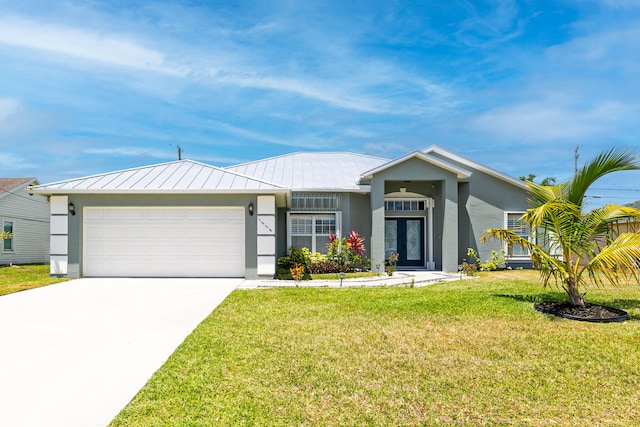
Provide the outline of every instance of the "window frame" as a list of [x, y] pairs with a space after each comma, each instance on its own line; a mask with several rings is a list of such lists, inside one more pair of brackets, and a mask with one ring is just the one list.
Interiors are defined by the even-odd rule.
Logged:
[[[326, 234], [318, 233], [317, 230], [318, 224], [317, 220], [324, 219], [328, 217], [333, 217], [334, 223], [334, 234], [337, 238], [341, 238], [341, 225], [342, 219], [341, 217], [342, 211], [291, 211], [287, 213], [287, 253], [292, 245], [292, 238], [295, 236], [306, 236], [311, 237], [311, 247], [308, 247], [311, 253], [318, 252], [325, 254], [327, 253], [327, 248], [317, 248], [317, 236], [327, 237], [332, 233]], [[311, 230], [311, 234], [293, 234], [292, 217], [308, 217], [312, 219]]]
[[[509, 250], [509, 246], [506, 242], [503, 244], [503, 248], [506, 254], [505, 258], [508, 260], [527, 259], [531, 258], [530, 250], [522, 248], [520, 249], [527, 252], [524, 254], [518, 254], [512, 255]], [[509, 227], [509, 217], [515, 215], [522, 217], [527, 211], [504, 211], [504, 229], [511, 231], [515, 229]], [[528, 226], [526, 226], [527, 232], [526, 236], [529, 242], [534, 242], [534, 239], [530, 231]], [[515, 233], [521, 236], [524, 234]]]
[[[2, 252], [15, 252], [15, 221], [3, 219], [2, 222], [2, 228], [3, 232], [7, 232], [7, 224], [10, 224], [11, 231], [8, 232], [12, 234], [12, 237], [8, 239], [3, 239], [2, 242], [2, 249], [1, 247]], [[7, 242], [9, 242], [10, 248], [7, 248], [6, 245]]]

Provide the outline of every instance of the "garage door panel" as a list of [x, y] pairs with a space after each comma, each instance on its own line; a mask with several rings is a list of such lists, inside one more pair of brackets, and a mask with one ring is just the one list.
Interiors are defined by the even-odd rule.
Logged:
[[88, 276], [164, 277], [244, 277], [244, 208], [179, 208], [171, 207], [129, 208], [84, 208], [84, 236], [83, 275]]
[[125, 218], [128, 220], [144, 220], [145, 218], [145, 213], [143, 210], [139, 209], [127, 209], [125, 212]]
[[84, 215], [85, 221], [86, 219], [95, 220], [99, 220], [104, 218], [104, 211], [100, 210], [90, 209], [92, 210], [85, 210]]
[[238, 222], [243, 221], [244, 221], [244, 211], [242, 210], [235, 210], [231, 211], [225, 211], [226, 219], [229, 220], [237, 220]]
[[104, 237], [105, 233], [105, 231], [103, 227], [94, 225], [88, 226], [90, 227], [85, 226], [84, 234], [86, 239], [94, 239]]
[[105, 211], [104, 216], [105, 220], [121, 220], [125, 218], [125, 210], [121, 209], [112, 209], [114, 210], [109, 210]]

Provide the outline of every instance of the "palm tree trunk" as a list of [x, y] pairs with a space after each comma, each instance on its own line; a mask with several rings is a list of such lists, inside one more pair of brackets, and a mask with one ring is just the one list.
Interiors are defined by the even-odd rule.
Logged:
[[585, 305], [583, 296], [578, 291], [576, 284], [576, 277], [570, 277], [565, 280], [566, 287], [564, 288], [568, 295], [570, 299], [572, 305], [577, 306], [584, 307]]

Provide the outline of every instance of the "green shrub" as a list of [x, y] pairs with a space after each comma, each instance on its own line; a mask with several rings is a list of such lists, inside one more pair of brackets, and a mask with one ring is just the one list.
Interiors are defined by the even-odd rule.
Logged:
[[[505, 264], [505, 257], [506, 253], [504, 249], [501, 249], [499, 253], [493, 249], [491, 254], [491, 258], [482, 263], [481, 259], [478, 256], [477, 252], [472, 248], [467, 248], [467, 255], [472, 258], [476, 260], [478, 266], [480, 271], [493, 271], [497, 270], [500, 266]], [[466, 261], [462, 264], [466, 264]]]
[[350, 272], [351, 270], [347, 265], [338, 263], [334, 261], [324, 261], [322, 262], [312, 263], [308, 269], [310, 274], [320, 274], [331, 273]]
[[295, 267], [296, 265], [304, 267], [305, 271], [311, 263], [311, 254], [308, 248], [304, 247], [300, 249], [293, 246], [289, 247], [289, 255], [278, 258], [277, 263], [278, 267], [288, 270]]

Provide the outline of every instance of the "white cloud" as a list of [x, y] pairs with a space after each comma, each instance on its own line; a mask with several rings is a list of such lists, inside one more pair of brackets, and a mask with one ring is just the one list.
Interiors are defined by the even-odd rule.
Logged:
[[168, 150], [157, 150], [147, 147], [109, 147], [107, 148], [89, 148], [83, 151], [87, 154], [94, 154], [114, 156], [142, 156], [142, 155], [160, 159], [167, 158]]
[[32, 163], [28, 163], [26, 159], [17, 155], [10, 153], [5, 152], [0, 158], [0, 169], [2, 172], [4, 177], [14, 175], [22, 174], [22, 170], [32, 169], [37, 167], [37, 165]]
[[385, 158], [390, 158], [395, 157], [400, 153], [405, 154], [411, 151], [406, 145], [400, 143], [394, 142], [371, 142], [363, 144], [362, 148], [364, 152], [374, 156], [377, 156]]
[[632, 25], [622, 24], [616, 28], [593, 32], [581, 37], [575, 38], [563, 44], [550, 48], [548, 52], [548, 59], [556, 66], [560, 64], [569, 69], [579, 70], [581, 73], [598, 70], [609, 70], [637, 72], [639, 55], [636, 42], [640, 37], [640, 30], [636, 21]]
[[151, 71], [171, 75], [184, 75], [186, 71], [167, 63], [165, 55], [159, 51], [147, 48], [123, 36], [105, 34], [95, 31], [79, 28], [48, 24], [12, 17], [4, 17], [0, 22], [0, 44], [33, 49], [80, 58], [84, 60], [95, 61], [115, 66]]
[[[216, 73], [212, 76], [218, 83], [225, 83], [239, 86], [293, 93], [307, 98], [317, 100], [337, 107], [364, 112], [385, 112], [378, 106], [374, 100], [360, 99], [351, 95], [345, 90], [336, 89], [336, 84], [331, 88], [321, 84], [310, 84], [305, 81], [290, 78], [280, 77], [262, 76], [238, 73]], [[338, 88], [341, 83], [337, 83]]]
[[460, 28], [457, 33], [458, 39], [465, 44], [472, 46], [480, 47], [502, 43], [520, 36], [523, 32], [523, 19], [519, 17], [519, 10], [516, 4], [513, 0], [501, 0], [497, 2], [496, 7], [491, 8], [489, 13], [483, 14], [479, 13], [473, 3], [468, 3], [467, 9], [472, 16], [460, 24]]
[[598, 6], [602, 6], [613, 9], [636, 9], [640, 8], [640, 3], [636, 0], [590, 0]]
[[18, 100], [14, 98], [2, 97], [0, 100], [0, 122], [6, 122], [10, 117], [20, 113], [23, 109], [22, 103]]
[[613, 102], [608, 102], [589, 108], [581, 108], [570, 105], [560, 105], [550, 100], [549, 102], [533, 102], [507, 106], [489, 111], [472, 120], [470, 128], [491, 134], [507, 140], [537, 141], [578, 140], [583, 138], [597, 136], [608, 130], [615, 127], [616, 123], [627, 113], [623, 105]]

